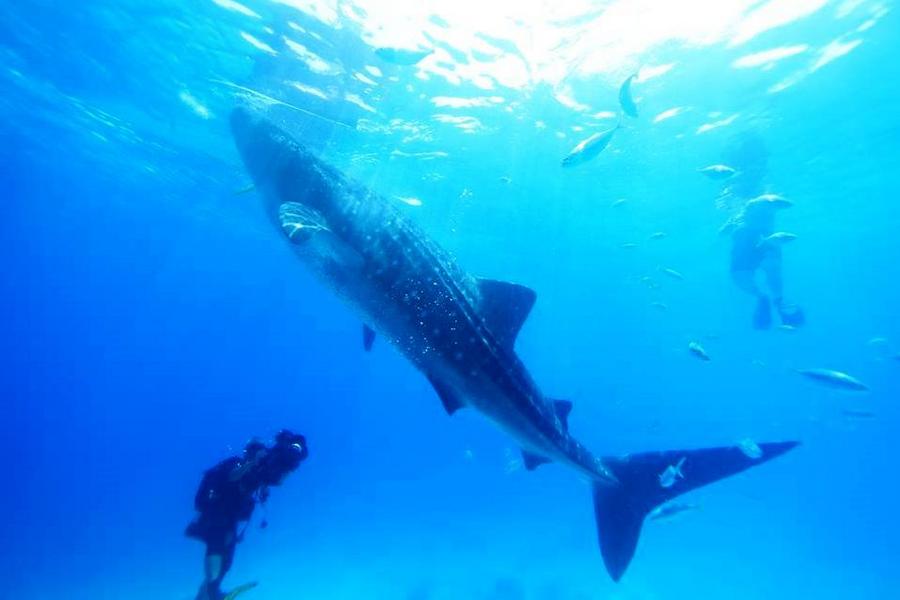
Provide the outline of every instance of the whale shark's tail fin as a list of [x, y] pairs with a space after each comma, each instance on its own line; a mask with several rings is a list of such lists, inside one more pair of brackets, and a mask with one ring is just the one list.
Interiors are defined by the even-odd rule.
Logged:
[[652, 509], [686, 492], [735, 474], [772, 459], [794, 448], [799, 442], [789, 441], [754, 445], [751, 450], [735, 446], [692, 450], [642, 453], [621, 457], [605, 458], [603, 462], [619, 480], [620, 484], [612, 486], [600, 481], [595, 482], [593, 488], [594, 507], [600, 547], [606, 569], [615, 582], [622, 577], [634, 554], [644, 519]]

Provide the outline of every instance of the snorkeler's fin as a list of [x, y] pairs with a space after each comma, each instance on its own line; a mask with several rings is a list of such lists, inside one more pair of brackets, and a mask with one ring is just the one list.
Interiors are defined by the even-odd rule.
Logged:
[[772, 325], [771, 302], [767, 296], [762, 295], [758, 297], [757, 304], [754, 311], [753, 318], [753, 329], [762, 330], [770, 329]]
[[[794, 448], [797, 441], [758, 444], [762, 454], [757, 458], [751, 458], [737, 446], [689, 450], [642, 453], [619, 457], [604, 458], [603, 462], [618, 480], [619, 485], [597, 480], [593, 485], [594, 508], [600, 548], [606, 568], [613, 580], [618, 581], [626, 570], [635, 552], [644, 519], [654, 508], [684, 493], [766, 462]], [[682, 476], [666, 487], [662, 485], [660, 475], [681, 461]]]
[[258, 582], [248, 582], [233, 589], [222, 597], [222, 600], [233, 600], [243, 593], [251, 589], [255, 588], [258, 584]]
[[795, 304], [786, 303], [778, 303], [777, 308], [782, 324], [785, 325], [796, 328], [803, 326], [805, 323], [805, 315], [801, 307]]

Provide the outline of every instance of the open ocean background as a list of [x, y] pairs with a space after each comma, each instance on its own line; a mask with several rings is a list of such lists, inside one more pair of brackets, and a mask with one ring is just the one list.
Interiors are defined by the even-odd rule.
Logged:
[[[308, 436], [311, 456], [271, 497], [265, 531], [252, 524], [224, 587], [260, 580], [246, 600], [310, 598], [432, 600], [890, 599], [900, 591], [897, 445], [900, 419], [900, 178], [900, 16], [894, 3], [878, 0], [563, 1], [557, 2], [230, 0], [0, 0], [0, 282], [1, 508], [0, 597], [14, 599], [191, 599], [202, 576], [202, 545], [183, 536], [202, 471], [240, 449], [247, 438], [289, 427]], [[227, 116], [236, 102], [253, 105], [289, 127], [327, 161], [393, 199], [472, 274], [528, 284], [539, 296], [516, 347], [546, 394], [573, 400], [572, 430], [599, 454], [797, 439], [804, 445], [784, 457], [684, 497], [702, 509], [646, 525], [635, 559], [620, 584], [608, 579], [599, 555], [588, 486], [559, 465], [524, 472], [514, 441], [472, 410], [448, 418], [427, 381], [383, 340], [363, 353], [359, 319], [308, 274], [265, 218], [232, 142]], [[779, 228], [800, 235], [785, 251], [786, 296], [805, 308], [809, 324], [798, 332], [752, 330], [752, 302], [728, 280], [728, 239], [716, 233], [735, 208], [716, 201], [723, 187], [697, 170], [725, 159], [748, 136], [764, 146], [764, 188], [795, 202], [779, 216]], [[564, 170], [559, 162], [581, 139], [617, 123], [619, 85], [632, 73], [639, 112], [595, 161]], [[871, 391], [855, 395], [817, 387], [792, 369], [837, 368], [865, 381]], [[374, 52], [384, 46], [434, 50], [415, 65], [395, 65]], [[686, 347], [700, 341], [713, 360], [699, 362]], [[874, 418], [847, 418], [846, 409], [870, 411]]]

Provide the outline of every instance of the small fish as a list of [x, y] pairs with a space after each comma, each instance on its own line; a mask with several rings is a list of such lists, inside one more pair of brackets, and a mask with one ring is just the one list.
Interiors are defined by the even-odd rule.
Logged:
[[396, 199], [410, 206], [418, 207], [424, 205], [421, 199], [414, 197], [395, 196]]
[[235, 196], [247, 194], [252, 192], [256, 190], [255, 184], [249, 184], [249, 185], [234, 192]]
[[635, 243], [631, 242], [628, 242], [621, 244], [620, 248], [627, 249], [633, 249], [638, 247], [639, 246]]
[[738, 172], [733, 168], [729, 166], [721, 164], [715, 164], [699, 169], [699, 172], [714, 180], [721, 180], [729, 178], [735, 175]]
[[627, 203], [629, 201], [625, 198], [621, 198], [616, 200], [612, 203], [612, 207], [619, 207]]
[[649, 305], [663, 312], [668, 310], [668, 306], [664, 303], [660, 302], [653, 302]]
[[678, 479], [683, 479], [684, 477], [681, 469], [686, 459], [687, 458], [683, 457], [679, 459], [676, 465], [669, 465], [658, 477], [660, 486], [667, 489], [672, 487], [676, 483]]
[[446, 176], [440, 173], [432, 171], [427, 173], [423, 174], [421, 180], [428, 182], [432, 182], [432, 183], [441, 181], [447, 178]]
[[738, 449], [746, 456], [751, 459], [756, 460], [763, 456], [763, 452], [759, 445], [749, 438], [744, 438], [737, 443]]
[[771, 247], [777, 247], [796, 240], [799, 237], [795, 234], [787, 232], [776, 232], [764, 238], [759, 242], [758, 247], [762, 247], [766, 246]]
[[786, 324], [782, 324], [777, 327], [777, 330], [786, 333], [795, 333], [799, 331], [797, 327], [792, 325]]
[[509, 448], [505, 448], [503, 453], [504, 455], [504, 472], [507, 474], [515, 473], [523, 468], [522, 460]]
[[374, 54], [386, 62], [400, 66], [411, 66], [416, 64], [434, 52], [430, 49], [424, 50], [413, 50], [398, 48], [382, 47], [376, 49]]
[[872, 338], [867, 341], [867, 344], [873, 346], [883, 346], [888, 344], [889, 340], [884, 337], [877, 336]]
[[772, 205], [777, 208], [789, 208], [793, 206], [793, 202], [777, 194], [762, 194], [748, 201], [747, 205], [762, 203], [767, 203]]
[[671, 278], [677, 280], [682, 281], [686, 278], [680, 272], [670, 268], [662, 268], [658, 269], [663, 273], [667, 275]]
[[631, 85], [636, 75], [633, 74], [626, 79], [621, 85], [618, 96], [620, 105], [624, 113], [631, 117], [636, 118], [638, 117], [638, 111], [631, 94]]
[[689, 511], [697, 510], [701, 507], [696, 504], [677, 502], [670, 502], [654, 508], [649, 514], [649, 518], [652, 520], [661, 520], [671, 518], [681, 513]]
[[501, 176], [500, 178], [499, 176], [499, 181], [507, 185], [511, 184], [512, 182], [512, 178], [508, 176]]
[[688, 351], [695, 356], [701, 360], [705, 361], [709, 361], [712, 359], [710, 357], [703, 347], [697, 342], [690, 342], [688, 345]]
[[469, 188], [465, 188], [460, 192], [459, 197], [461, 199], [465, 199], [473, 197], [473, 193]]
[[640, 281], [650, 289], [658, 289], [661, 285], [648, 276], [643, 276], [645, 277], [641, 277]]
[[859, 380], [845, 373], [839, 371], [821, 368], [816, 368], [812, 369], [803, 369], [797, 370], [798, 373], [809, 379], [825, 386], [837, 389], [849, 391], [868, 391], [869, 388]]
[[868, 410], [854, 409], [842, 409], [841, 413], [844, 417], [856, 419], [872, 419], [876, 417], [876, 414], [873, 412]]
[[245, 592], [250, 590], [254, 588], [258, 585], [258, 582], [249, 582], [234, 588], [222, 597], [222, 600], [234, 600]]
[[585, 139], [573, 148], [567, 156], [563, 159], [561, 163], [564, 168], [570, 168], [584, 163], [594, 158], [607, 147], [614, 134], [622, 125], [618, 124], [613, 128], [595, 134]]
[[649, 236], [649, 239], [654, 240], [658, 240], [663, 239], [667, 237], [667, 233], [662, 231], [659, 231], [654, 233]]

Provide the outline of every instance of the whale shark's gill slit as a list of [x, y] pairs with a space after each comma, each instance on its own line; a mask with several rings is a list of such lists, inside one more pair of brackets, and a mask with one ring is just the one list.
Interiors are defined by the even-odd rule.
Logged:
[[307, 241], [318, 232], [329, 232], [325, 220], [320, 213], [302, 204], [295, 202], [284, 202], [279, 207], [278, 217], [284, 234], [293, 244], [301, 244]]

